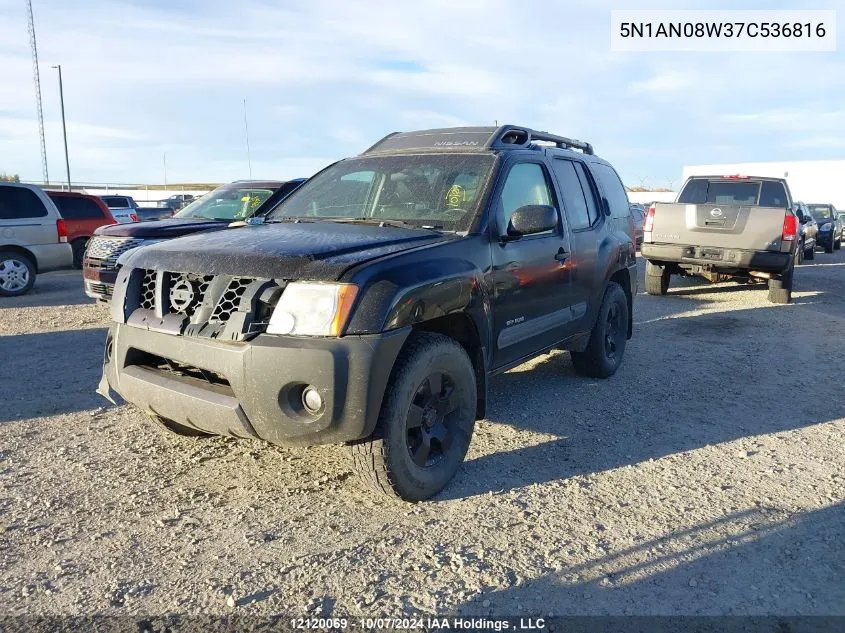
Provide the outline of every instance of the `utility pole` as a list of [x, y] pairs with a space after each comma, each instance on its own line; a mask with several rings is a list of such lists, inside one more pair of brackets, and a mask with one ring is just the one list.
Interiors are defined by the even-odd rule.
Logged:
[[249, 174], [250, 179], [252, 179], [251, 161], [248, 128], [247, 116], [246, 99], [244, 98], [243, 102], [244, 114], [245, 136], [248, 162]]
[[52, 67], [58, 69], [59, 86], [62, 122], [63, 129], [64, 147], [66, 162], [67, 177], [68, 191], [71, 191], [71, 183], [68, 152], [67, 137], [63, 96], [63, 89], [61, 65], [57, 65]]
[[49, 179], [45, 139], [43, 114], [40, 82], [40, 78], [34, 22], [31, 0], [26, 0], [27, 14], [27, 24], [30, 41], [33, 66], [33, 73], [36, 101], [41, 153], [43, 179], [45, 184], [49, 184]]
[[164, 152], [163, 155], [164, 177], [164, 184], [165, 192], [167, 189], [167, 171], [166, 156], [166, 152]]

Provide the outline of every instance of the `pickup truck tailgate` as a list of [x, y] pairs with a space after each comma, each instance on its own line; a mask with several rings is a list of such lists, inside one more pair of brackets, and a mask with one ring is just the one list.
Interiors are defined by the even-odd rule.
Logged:
[[644, 235], [644, 242], [762, 251], [766, 250], [773, 251], [789, 250], [790, 243], [782, 244], [782, 237], [785, 209], [755, 206], [704, 204], [673, 204], [657, 203], [655, 207], [652, 232]]

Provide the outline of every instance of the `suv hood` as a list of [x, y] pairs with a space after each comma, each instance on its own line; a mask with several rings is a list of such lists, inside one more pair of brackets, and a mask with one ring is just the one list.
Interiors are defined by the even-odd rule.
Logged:
[[101, 226], [95, 231], [95, 235], [115, 237], [124, 237], [154, 239], [168, 239], [183, 236], [202, 231], [226, 229], [230, 221], [224, 220], [219, 221], [203, 219], [177, 218], [171, 218], [162, 220]]
[[383, 256], [416, 247], [454, 239], [453, 235], [434, 232], [430, 230], [328, 222], [304, 222], [248, 226], [191, 236], [155, 244], [128, 252], [122, 264], [132, 267], [180, 272], [283, 279], [299, 279], [335, 281], [351, 266]]

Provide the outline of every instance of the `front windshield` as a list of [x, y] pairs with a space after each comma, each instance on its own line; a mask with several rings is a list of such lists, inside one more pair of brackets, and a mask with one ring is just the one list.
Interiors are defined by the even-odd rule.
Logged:
[[247, 183], [232, 183], [217, 188], [204, 196], [193, 201], [172, 217], [179, 218], [193, 218], [223, 220], [235, 220], [242, 219], [252, 216], [258, 207], [274, 193], [274, 189], [267, 187], [257, 187], [253, 184]]
[[809, 205], [809, 209], [811, 214], [817, 220], [833, 219], [833, 215], [832, 211], [830, 207], [826, 205]]
[[290, 218], [350, 220], [398, 221], [418, 226], [458, 231], [467, 230], [471, 226], [494, 164], [494, 155], [433, 154], [429, 155], [402, 155], [355, 158], [341, 161], [314, 177], [294, 192], [269, 214], [268, 221]]

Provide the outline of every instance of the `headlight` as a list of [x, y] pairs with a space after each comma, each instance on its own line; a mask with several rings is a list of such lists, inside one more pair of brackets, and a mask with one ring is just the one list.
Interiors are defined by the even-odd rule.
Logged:
[[828, 231], [832, 230], [832, 223], [827, 223], [823, 224], [820, 228], [820, 231]]
[[288, 284], [284, 290], [280, 300], [273, 312], [267, 330], [268, 334], [283, 334], [319, 336], [339, 336], [343, 329], [349, 316], [358, 288], [351, 284], [294, 282]]

